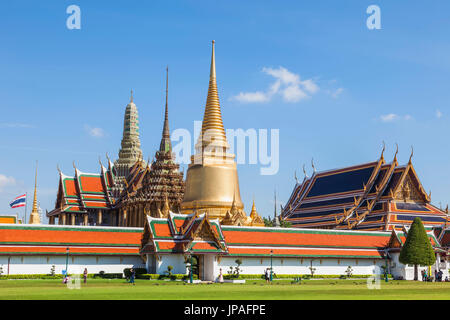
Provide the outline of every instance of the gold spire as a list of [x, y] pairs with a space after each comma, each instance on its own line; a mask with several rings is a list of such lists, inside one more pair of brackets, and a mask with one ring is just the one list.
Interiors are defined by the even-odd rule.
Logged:
[[30, 218], [29, 223], [32, 224], [40, 224], [40, 218], [38, 209], [37, 204], [37, 167], [38, 162], [36, 160], [36, 167], [35, 180], [34, 195], [32, 211], [30, 215]]
[[257, 214], [256, 208], [255, 206], [255, 202], [253, 199], [253, 203], [250, 215], [250, 216], [253, 220], [254, 218]]
[[130, 99], [130, 103], [133, 103], [133, 98], [134, 100], [133, 94], [133, 90], [131, 89]]
[[229, 148], [226, 138], [223, 122], [222, 120], [220, 104], [218, 94], [216, 75], [215, 58], [215, 50], [214, 46], [215, 42], [213, 39], [212, 44], [212, 51], [210, 73], [209, 86], [205, 110], [202, 125], [202, 132], [199, 138], [199, 142], [201, 141], [202, 150], [212, 142], [214, 146], [221, 147], [225, 149]]

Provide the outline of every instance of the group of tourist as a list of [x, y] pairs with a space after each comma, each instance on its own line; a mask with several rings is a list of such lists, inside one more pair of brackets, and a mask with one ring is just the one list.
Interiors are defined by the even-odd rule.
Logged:
[[[429, 275], [426, 269], [425, 269], [421, 271], [422, 281], [432, 282], [433, 280], [436, 282], [442, 282], [443, 280], [443, 274], [442, 270], [435, 270], [434, 277], [434, 279], [431, 275], [431, 274]], [[447, 282], [449, 282], [449, 280], [447, 276], [444, 281]]]

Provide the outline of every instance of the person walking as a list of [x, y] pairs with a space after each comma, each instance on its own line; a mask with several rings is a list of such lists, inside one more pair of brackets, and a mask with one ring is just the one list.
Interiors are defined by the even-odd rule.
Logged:
[[135, 285], [135, 281], [134, 283], [135, 277], [135, 272], [134, 268], [131, 268], [130, 271], [130, 284], [131, 282], [134, 286]]
[[85, 268], [83, 274], [84, 283], [86, 284], [87, 282], [87, 278], [88, 272], [87, 268]]
[[269, 274], [268, 270], [270, 269], [266, 268], [268, 269], [265, 269], [265, 274], [264, 274], [266, 282], [267, 283], [269, 283]]
[[220, 268], [220, 273], [219, 274], [218, 281], [219, 283], [223, 283], [224, 281], [223, 277], [222, 268]]

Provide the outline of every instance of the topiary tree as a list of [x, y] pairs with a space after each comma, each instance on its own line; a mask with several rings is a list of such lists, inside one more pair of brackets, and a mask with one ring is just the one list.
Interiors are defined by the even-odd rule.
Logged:
[[238, 278], [240, 274], [240, 273], [242, 270], [240, 269], [240, 265], [242, 265], [242, 260], [240, 259], [236, 259], [235, 262], [237, 266], [236, 265], [234, 273], [236, 278]]
[[172, 270], [173, 270], [173, 266], [171, 265], [170, 264], [167, 268], [166, 274], [167, 272], [168, 277], [171, 277], [173, 275]]
[[345, 273], [346, 273], [348, 278], [350, 278], [352, 276], [353, 272], [353, 270], [351, 266], [348, 266], [346, 270], [345, 269]]
[[400, 252], [399, 261], [405, 265], [410, 264], [414, 265], [414, 280], [417, 281], [418, 279], [418, 265], [427, 266], [434, 264], [436, 259], [434, 251], [427, 234], [425, 229], [420, 218], [416, 217], [414, 220], [407, 235], [406, 240]]

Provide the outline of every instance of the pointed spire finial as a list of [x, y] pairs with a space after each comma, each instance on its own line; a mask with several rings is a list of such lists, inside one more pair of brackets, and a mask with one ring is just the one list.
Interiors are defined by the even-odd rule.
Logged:
[[305, 164], [303, 164], [303, 172], [306, 179], [307, 176], [306, 169], [305, 168]]
[[212, 48], [210, 72], [209, 84], [207, 98], [202, 124], [202, 128], [196, 148], [198, 154], [203, 154], [204, 149], [209, 146], [213, 146], [223, 150], [223, 152], [229, 149], [229, 145], [227, 141], [224, 127], [222, 119], [220, 103], [218, 93], [216, 76], [215, 55], [215, 51], [214, 40], [212, 43]]
[[384, 140], [383, 141], [382, 140], [383, 146], [381, 154], [380, 159], [384, 159], [385, 144]]
[[131, 104], [132, 103], [134, 99], [133, 95], [133, 91], [131, 88], [130, 99]]
[[396, 143], [395, 142], [396, 146], [396, 151], [394, 157], [394, 161], [397, 161], [398, 148], [398, 144]]
[[409, 160], [408, 164], [409, 163], [410, 164], [413, 162], [411, 161], [414, 153], [414, 151], [413, 147], [411, 144], [411, 152]]
[[277, 215], [277, 207], [276, 192], [276, 187], [274, 190], [274, 220], [276, 219]]
[[316, 172], [316, 167], [315, 169], [313, 158], [311, 160], [311, 164], [314, 172]]
[[166, 68], [166, 93], [165, 112], [163, 130], [162, 137], [160, 145], [160, 151], [163, 152], [171, 152], [172, 148], [170, 138], [170, 133], [168, 115], [168, 65]]
[[35, 183], [34, 192], [33, 204], [32, 211], [30, 215], [29, 223], [34, 224], [40, 224], [40, 219], [37, 201], [37, 174], [38, 166], [38, 162], [36, 159]]

